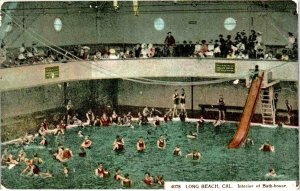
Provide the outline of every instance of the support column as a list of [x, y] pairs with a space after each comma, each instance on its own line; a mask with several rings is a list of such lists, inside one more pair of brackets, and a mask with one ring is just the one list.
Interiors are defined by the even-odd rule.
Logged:
[[[194, 85], [191, 85], [191, 117], [194, 117]], [[194, 80], [193, 76], [192, 78], [191, 76], [191, 82], [195, 81]]]

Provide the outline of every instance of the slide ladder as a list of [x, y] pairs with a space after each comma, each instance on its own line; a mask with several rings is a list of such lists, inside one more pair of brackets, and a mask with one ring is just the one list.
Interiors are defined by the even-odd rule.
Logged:
[[263, 124], [271, 124], [275, 125], [276, 121], [275, 120], [275, 112], [274, 93], [274, 89], [271, 85], [270, 87], [263, 89], [262, 88], [261, 95], [261, 108], [262, 120]]
[[259, 99], [260, 91], [262, 85], [264, 73], [260, 75], [254, 80], [252, 80], [251, 86], [249, 92], [244, 108], [240, 122], [239, 127], [233, 139], [229, 145], [228, 144], [228, 148], [239, 148], [243, 143], [247, 137], [249, 131], [250, 125], [251, 120], [254, 112], [255, 112], [255, 107], [258, 100]]

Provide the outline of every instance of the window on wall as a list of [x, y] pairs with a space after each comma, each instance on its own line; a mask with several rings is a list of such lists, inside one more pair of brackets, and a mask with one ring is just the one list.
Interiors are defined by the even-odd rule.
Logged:
[[60, 18], [56, 18], [54, 21], [54, 23], [53, 23], [55, 31], [59, 32], [60, 30], [61, 32], [63, 24]]
[[154, 21], [154, 28], [159, 31], [163, 30], [165, 26], [165, 23], [163, 19], [161, 18], [156, 18]]
[[234, 18], [230, 17], [229, 17], [225, 19], [224, 24], [224, 28], [229, 31], [235, 30], [234, 29], [236, 26], [236, 20]]

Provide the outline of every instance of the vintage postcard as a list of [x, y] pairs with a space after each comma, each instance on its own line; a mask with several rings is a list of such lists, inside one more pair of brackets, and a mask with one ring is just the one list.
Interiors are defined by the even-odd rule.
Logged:
[[1, 189], [93, 189], [114, 190], [118, 189], [193, 190], [267, 190], [289, 191], [299, 189], [299, 151], [298, 84], [299, 76], [298, 53], [298, 2], [290, 0], [222, 0], [202, 1], [182, 0], [162, 1], [122, 0], [102, 1], [14, 1], [0, 1], [0, 78], [1, 152]]

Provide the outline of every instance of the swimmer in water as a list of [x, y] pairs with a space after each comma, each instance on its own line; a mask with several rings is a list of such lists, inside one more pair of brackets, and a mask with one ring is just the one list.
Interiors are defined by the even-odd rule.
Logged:
[[124, 179], [123, 178], [121, 182], [122, 186], [127, 187], [131, 187], [132, 185], [132, 180], [130, 178], [128, 173], [126, 173]]
[[154, 184], [154, 178], [149, 174], [151, 173], [147, 172], [146, 171], [145, 176], [143, 180], [144, 183], [151, 186], [152, 185]]
[[166, 147], [166, 141], [163, 135], [161, 135], [159, 139], [158, 141], [157, 139], [157, 147], [160, 149], [165, 149]]
[[198, 120], [197, 122], [197, 126], [196, 127], [197, 129], [197, 133], [199, 133], [199, 129], [203, 129], [205, 121], [204, 120], [203, 116], [200, 116], [199, 122]]
[[272, 144], [271, 145], [269, 141], [265, 141], [267, 142], [263, 144], [259, 149], [260, 150], [266, 152], [275, 152], [275, 148]]
[[196, 132], [191, 132], [191, 130], [189, 134], [187, 134], [187, 138], [192, 139], [197, 139], [198, 135]]
[[113, 150], [119, 152], [124, 150], [124, 139], [118, 135], [117, 135], [115, 140], [113, 144]]
[[172, 117], [173, 109], [171, 108], [165, 113], [164, 118], [164, 120], [166, 123], [172, 121]]
[[193, 152], [186, 155], [186, 158], [191, 157], [192, 157], [193, 160], [200, 160], [202, 157], [200, 152], [196, 150], [193, 151]]
[[99, 165], [97, 169], [95, 171], [96, 176], [102, 178], [111, 176], [110, 175], [110, 174], [108, 170], [104, 168], [103, 163], [99, 163]]
[[174, 150], [173, 153], [174, 156], [181, 156], [182, 154], [181, 150], [179, 145], [177, 145]]
[[165, 181], [163, 175], [157, 175], [157, 177], [155, 179], [155, 183], [157, 183], [161, 186], [164, 186]]
[[63, 171], [64, 176], [67, 177], [68, 177], [69, 171], [68, 167], [66, 166], [64, 166]]
[[242, 146], [253, 145], [254, 145], [254, 143], [253, 139], [252, 139], [249, 137], [247, 137], [243, 143]]
[[144, 141], [143, 137], [140, 137], [136, 145], [137, 151], [140, 152], [144, 152], [146, 148], [146, 145]]
[[160, 124], [159, 116], [158, 115], [153, 118], [153, 123], [154, 127], [158, 127]]
[[78, 137], [84, 137], [84, 134], [83, 136], [82, 131], [78, 131]]
[[182, 111], [179, 113], [179, 117], [181, 122], [185, 122], [187, 117], [187, 112], [186, 111]]
[[92, 143], [92, 142], [89, 137], [90, 136], [85, 136], [85, 139], [81, 145], [81, 147], [85, 148], [86, 149], [91, 149]]
[[114, 179], [119, 181], [120, 180], [124, 180], [122, 179], [126, 178], [121, 175], [121, 171], [120, 168], [117, 168], [115, 172]]
[[277, 175], [274, 168], [273, 168], [268, 171], [270, 172], [265, 175], [269, 177], [273, 177], [277, 176]]

